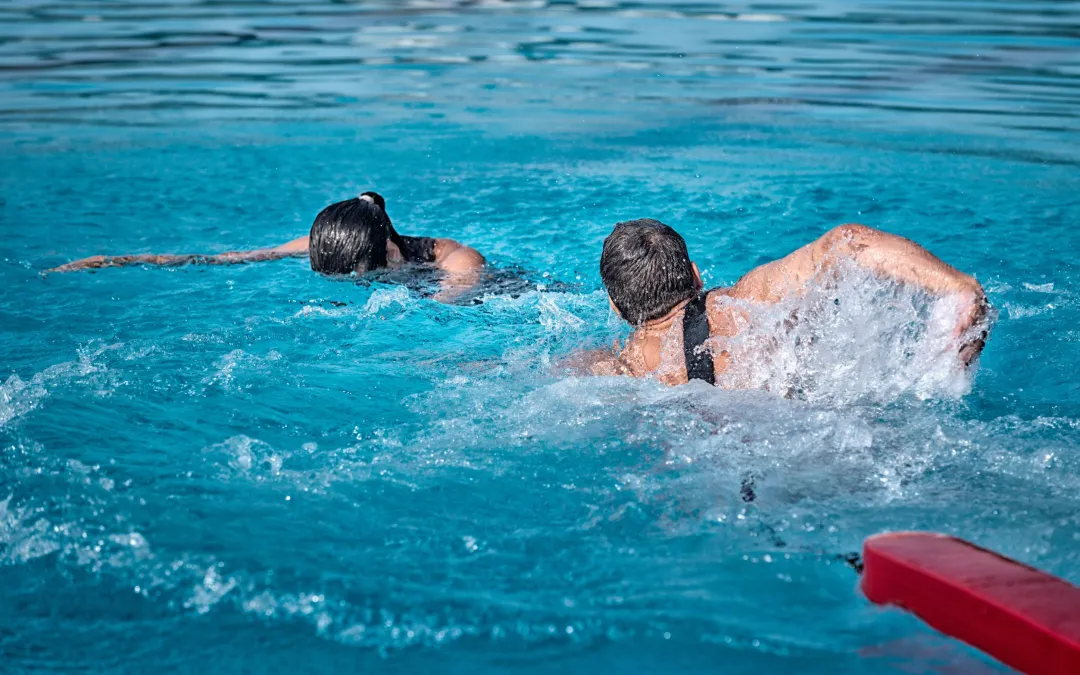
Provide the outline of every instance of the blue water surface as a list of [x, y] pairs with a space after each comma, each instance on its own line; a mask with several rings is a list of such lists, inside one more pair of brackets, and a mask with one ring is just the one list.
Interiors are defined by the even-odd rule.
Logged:
[[[840, 556], [881, 530], [926, 529], [955, 533], [1080, 584], [1080, 266], [1080, 6], [1073, 2], [809, 0], [805, 2], [522, 1], [326, 2], [9, 0], [0, 9], [0, 670], [7, 672], [304, 672], [921, 673], [1000, 672], [1000, 666], [897, 611], [871, 607]], [[578, 347], [605, 344], [627, 333], [610, 311], [597, 274], [600, 244], [617, 220], [654, 216], [678, 228], [710, 285], [724, 284], [845, 222], [858, 221], [909, 237], [981, 280], [1000, 315], [968, 394], [914, 371], [919, 342], [881, 343], [889, 313], [914, 306], [895, 288], [888, 303], [851, 296], [845, 325], [822, 343], [812, 385], [801, 397], [566, 375], [551, 365]], [[376, 188], [403, 233], [452, 237], [481, 249], [496, 268], [522, 270], [528, 292], [488, 292], [480, 305], [442, 305], [403, 285], [324, 280], [302, 259], [233, 267], [134, 268], [42, 277], [42, 270], [93, 253], [214, 252], [278, 244], [303, 234], [325, 204]], [[757, 475], [755, 503], [740, 500], [740, 478]]]

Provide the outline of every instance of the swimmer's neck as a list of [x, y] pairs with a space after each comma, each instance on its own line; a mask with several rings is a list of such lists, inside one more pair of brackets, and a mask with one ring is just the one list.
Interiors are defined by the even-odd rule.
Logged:
[[664, 348], [683, 311], [692, 298], [679, 303], [663, 316], [646, 322], [634, 328], [619, 354], [620, 359], [634, 376], [643, 376], [655, 372], [661, 365]]
[[667, 335], [676, 321], [681, 315], [685, 307], [693, 298], [689, 298], [679, 303], [663, 316], [643, 323], [635, 328], [629, 338], [628, 343], [649, 341], [658, 339]]
[[[682, 301], [676, 305], [667, 313], [661, 317], [645, 322], [639, 326], [634, 327], [633, 331], [628, 339], [628, 343], [636, 341], [662, 337], [668, 334], [676, 320], [680, 318], [685, 308], [696, 296]], [[705, 292], [707, 296], [717, 295], [731, 295], [732, 287], [717, 287], [704, 292], [699, 289], [699, 293]]]
[[691, 301], [692, 297], [680, 302], [662, 317], [653, 320], [647, 321], [640, 326], [638, 330], [650, 331], [667, 330], [675, 320], [682, 312], [687, 304]]

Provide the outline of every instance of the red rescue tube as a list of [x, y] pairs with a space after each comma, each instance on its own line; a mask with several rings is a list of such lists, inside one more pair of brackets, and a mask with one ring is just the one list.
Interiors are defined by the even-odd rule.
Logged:
[[1080, 675], [1080, 587], [954, 537], [930, 533], [908, 532], [877, 535], [864, 541], [864, 570], [860, 584], [864, 593], [873, 603], [897, 605], [911, 612], [941, 632], [972, 645], [1013, 668], [1032, 675]]

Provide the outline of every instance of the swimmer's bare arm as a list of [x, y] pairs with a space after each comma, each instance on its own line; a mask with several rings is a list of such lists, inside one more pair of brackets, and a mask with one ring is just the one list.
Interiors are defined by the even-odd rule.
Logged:
[[[939, 296], [958, 295], [965, 303], [954, 332], [958, 337], [984, 317], [989, 308], [983, 288], [975, 278], [950, 266], [911, 240], [858, 224], [845, 224], [832, 229], [822, 237], [781, 259], [756, 268], [740, 279], [730, 291], [732, 297], [775, 303], [788, 295], [801, 293], [839, 263], [849, 261], [876, 274], [912, 285]], [[967, 362], [982, 348], [981, 340], [977, 340], [977, 348], [973, 350], [967, 345], [961, 350]]]
[[288, 257], [303, 257], [308, 255], [309, 243], [309, 236], [302, 236], [276, 247], [259, 249], [247, 251], [227, 252], [209, 257], [208, 264], [230, 264], [282, 259]]
[[46, 273], [75, 271], [87, 269], [96, 269], [108, 267], [121, 267], [138, 265], [177, 266], [188, 264], [211, 264], [222, 265], [275, 260], [288, 257], [297, 257], [306, 256], [308, 252], [308, 236], [303, 236], [280, 246], [246, 251], [236, 251], [213, 255], [187, 254], [178, 255], [166, 254], [147, 254], [116, 256], [93, 256], [75, 261], [47, 270]]
[[935, 294], [969, 293], [981, 298], [985, 295], [981, 286], [974, 278], [950, 266], [913, 241], [859, 224], [846, 224], [834, 228], [817, 240], [776, 261], [760, 266], [741, 278], [732, 290], [734, 296], [766, 302], [776, 302], [788, 295], [802, 292], [810, 282], [817, 281], [823, 273], [844, 261], [850, 261], [877, 274], [913, 285]]
[[435, 243], [435, 265], [447, 273], [445, 278], [441, 283], [441, 290], [434, 298], [441, 302], [450, 302], [478, 283], [486, 263], [484, 257], [474, 249], [449, 239], [437, 239]]

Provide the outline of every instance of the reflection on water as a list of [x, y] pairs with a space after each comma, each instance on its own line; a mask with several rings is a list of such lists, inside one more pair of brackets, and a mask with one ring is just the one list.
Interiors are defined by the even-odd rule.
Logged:
[[900, 111], [905, 125], [942, 126], [993, 131], [1002, 135], [1039, 134], [1047, 141], [1078, 129], [1080, 8], [1069, 2], [911, 2], [875, 4], [836, 1], [779, 3], [593, 2], [267, 2], [100, 3], [13, 0], [0, 9], [0, 79], [4, 124], [32, 122], [157, 125], [211, 119], [349, 118], [393, 114], [479, 116], [495, 124], [515, 124], [506, 113], [550, 114], [553, 118], [617, 113], [619, 107], [643, 104], [770, 107], [830, 118], [852, 118], [894, 124]]

